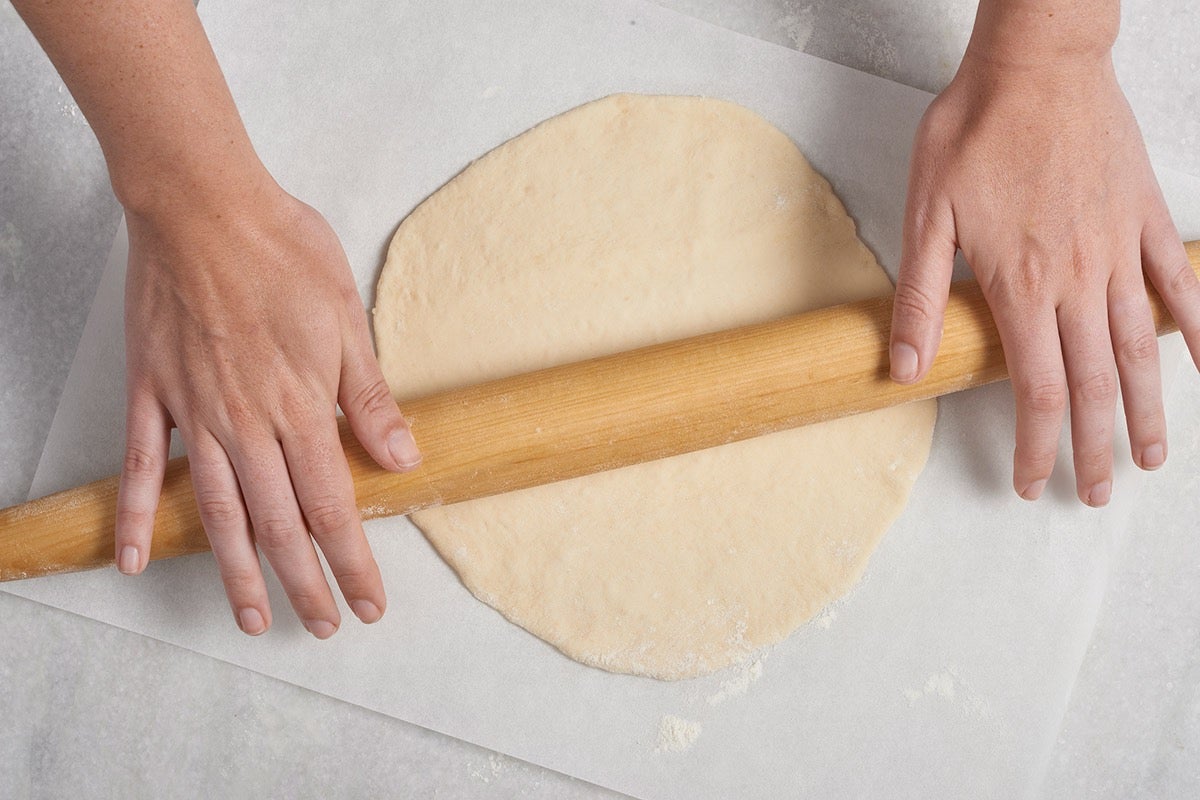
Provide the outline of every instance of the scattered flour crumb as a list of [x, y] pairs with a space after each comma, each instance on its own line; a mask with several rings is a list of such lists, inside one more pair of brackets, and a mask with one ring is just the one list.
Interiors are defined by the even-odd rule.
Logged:
[[831, 607], [827, 607], [813, 620], [813, 624], [824, 630], [828, 630], [837, 618], [837, 613], [835, 609]]
[[657, 750], [661, 752], [682, 752], [688, 750], [700, 735], [702, 727], [700, 723], [689, 721], [673, 715], [664, 715], [660, 721]]
[[915, 707], [922, 700], [928, 698], [938, 698], [953, 706], [957, 707], [963, 715], [969, 718], [982, 720], [991, 717], [992, 711], [987, 700], [972, 690], [962, 679], [956, 666], [951, 665], [941, 671], [931, 674], [926, 680], [922, 688], [907, 688], [902, 691], [910, 707]]
[[744, 695], [748, 690], [750, 685], [762, 677], [763, 669], [763, 657], [751, 661], [744, 662], [737, 667], [737, 672], [734, 677], [721, 683], [721, 688], [713, 694], [707, 697], [707, 702], [711, 705], [719, 705], [732, 697]]
[[487, 761], [481, 764], [470, 762], [468, 766], [471, 777], [485, 784], [489, 784], [508, 769], [510, 761], [507, 757], [497, 753], [488, 754]]
[[942, 672], [930, 676], [927, 680], [924, 689], [925, 695], [936, 695], [952, 701], [955, 696], [955, 690], [954, 677], [948, 672]]

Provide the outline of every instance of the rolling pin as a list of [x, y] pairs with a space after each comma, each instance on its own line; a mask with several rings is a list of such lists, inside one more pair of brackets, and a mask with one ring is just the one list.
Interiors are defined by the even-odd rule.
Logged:
[[[406, 401], [402, 407], [425, 457], [420, 467], [398, 475], [379, 468], [339, 419], [340, 434], [355, 485], [358, 508], [364, 519], [411, 513], [422, 508], [468, 500], [706, 448], [798, 426], [950, 393], [1004, 379], [1007, 373], [999, 336], [977, 283], [965, 280], [952, 285], [939, 354], [926, 378], [916, 385], [899, 385], [888, 378], [888, 347], [893, 297], [886, 296], [542, 370]], [[117, 479], [111, 477], [0, 511], [0, 581], [112, 565]], [[210, 549], [198, 516], [186, 458], [172, 459], [166, 471], [150, 557], [153, 561]], [[1146, 285], [1159, 335], [1177, 329], [1156, 292]], [[1200, 241], [1185, 245], [1193, 268], [1200, 275]]]

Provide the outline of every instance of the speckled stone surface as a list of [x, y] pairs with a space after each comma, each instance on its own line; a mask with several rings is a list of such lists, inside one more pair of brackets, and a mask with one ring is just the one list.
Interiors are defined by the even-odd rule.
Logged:
[[[598, 798], [615, 796], [611, 792], [177, 648], [5, 594], [0, 598], [0, 797], [328, 797], [389, 796]], [[7, 0], [0, 0], [0, 339], [0, 505], [24, 500], [120, 216], [99, 149], [64, 87]], [[1044, 797], [1192, 797], [1200, 788], [1200, 610], [1177, 602], [1197, 584], [1200, 548], [1195, 537], [1161, 538], [1164, 517], [1200, 516], [1200, 490], [1181, 496], [1151, 496], [1120, 557], [1043, 786]], [[934, 92], [949, 82], [969, 33], [975, 5], [967, 0], [813, 0], [660, 0], [661, 4], [741, 32]], [[1126, 0], [1117, 66], [1153, 153], [1174, 167], [1200, 176], [1200, 72], [1196, 44], [1200, 25], [1186, 0]], [[1200, 437], [1200, 381], [1189, 373], [1169, 412], [1175, 437]]]
[[0, 504], [7, 505], [25, 499], [121, 213], [108, 185], [106, 168], [94, 136], [50, 63], [8, 2], [0, 3], [0, 183], [0, 392]]

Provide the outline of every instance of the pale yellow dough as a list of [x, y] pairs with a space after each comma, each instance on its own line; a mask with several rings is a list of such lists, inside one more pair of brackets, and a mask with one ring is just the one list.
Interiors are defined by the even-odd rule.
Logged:
[[[484, 156], [419, 206], [397, 229], [378, 285], [375, 325], [380, 362], [398, 399], [884, 293], [891, 283], [860, 240], [841, 203], [789, 139], [759, 116], [732, 103], [700, 98], [619, 95], [598, 100], [547, 121]], [[857, 583], [874, 548], [900, 510], [928, 455], [937, 404], [930, 400], [574, 480], [417, 513], [414, 520], [475, 596], [574, 659], [609, 670], [673, 680], [717, 670], [783, 638]]]

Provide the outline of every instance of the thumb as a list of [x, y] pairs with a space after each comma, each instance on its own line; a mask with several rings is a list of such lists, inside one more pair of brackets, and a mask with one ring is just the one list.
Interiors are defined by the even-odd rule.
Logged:
[[923, 203], [918, 207], [910, 196], [905, 218], [902, 253], [894, 301], [889, 353], [891, 379], [901, 383], [913, 383], [925, 376], [932, 364], [940, 343], [955, 254], [957, 250], [952, 214], [949, 209], [931, 208]]
[[376, 462], [386, 469], [397, 471], [405, 471], [415, 468], [420, 462], [422, 457], [407, 423], [401, 414], [380, 369], [365, 331], [347, 343], [338, 395], [338, 401], [355, 436]]

